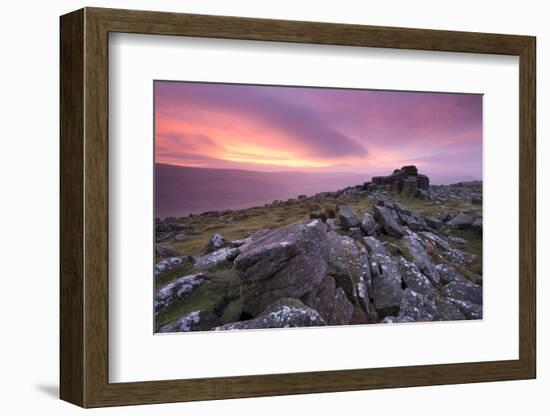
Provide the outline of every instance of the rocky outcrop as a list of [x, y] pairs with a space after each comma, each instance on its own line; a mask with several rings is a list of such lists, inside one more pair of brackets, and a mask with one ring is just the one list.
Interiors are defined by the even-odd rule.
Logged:
[[278, 328], [300, 327], [323, 326], [327, 324], [316, 310], [308, 307], [297, 299], [288, 298], [286, 299], [280, 299], [267, 307], [260, 315], [253, 319], [228, 324], [214, 328], [217, 330], [230, 330], [253, 329]]
[[416, 197], [419, 190], [427, 190], [429, 187], [429, 178], [425, 175], [419, 174], [416, 166], [409, 165], [411, 166], [404, 166], [400, 169], [396, 169], [390, 176], [377, 176], [372, 178], [371, 183], [373, 187], [401, 194], [410, 197]]
[[297, 223], [275, 229], [240, 247], [241, 252], [234, 262], [237, 271], [241, 280], [241, 294], [245, 311], [253, 316], [257, 315], [275, 300], [285, 297], [299, 298], [316, 288], [325, 277], [327, 271], [328, 239], [323, 223], [319, 220], [311, 220]]

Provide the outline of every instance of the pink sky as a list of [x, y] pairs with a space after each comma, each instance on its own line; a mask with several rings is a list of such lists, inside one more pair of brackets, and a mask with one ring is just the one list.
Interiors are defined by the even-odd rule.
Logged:
[[480, 179], [482, 175], [482, 95], [289, 87], [155, 81], [155, 141], [156, 163], [209, 168], [224, 168], [271, 171], [346, 172], [370, 174], [388, 174], [396, 168], [409, 164], [416, 164], [421, 172], [429, 175], [434, 183], [445, 183], [462, 180]]

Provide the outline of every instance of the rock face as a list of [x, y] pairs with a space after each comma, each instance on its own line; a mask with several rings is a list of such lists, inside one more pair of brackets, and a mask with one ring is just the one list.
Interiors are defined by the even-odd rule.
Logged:
[[232, 323], [221, 326], [215, 328], [215, 330], [229, 330], [252, 329], [275, 328], [301, 327], [318, 326], [324, 326], [326, 323], [317, 311], [308, 307], [297, 299], [289, 298], [278, 300], [266, 308], [260, 315], [253, 319], [249, 320]]
[[403, 281], [406, 287], [418, 293], [426, 295], [437, 295], [437, 291], [430, 280], [424, 275], [415, 263], [407, 261], [403, 257], [399, 257], [397, 261], [400, 269]]
[[339, 219], [342, 227], [345, 231], [350, 228], [359, 226], [360, 221], [356, 214], [352, 210], [349, 206], [345, 205], [339, 206]]
[[234, 260], [238, 256], [240, 252], [239, 248], [224, 247], [217, 250], [201, 256], [197, 258], [194, 267], [197, 269], [205, 270], [219, 266], [223, 264], [227, 264]]
[[401, 227], [397, 222], [391, 209], [378, 205], [374, 205], [374, 217], [381, 225], [387, 234], [394, 237], [399, 238], [403, 237], [403, 231]]
[[471, 302], [480, 306], [482, 302], [482, 287], [473, 283], [466, 281], [452, 281], [446, 285], [443, 289], [442, 293], [446, 296], [455, 299], [463, 301]]
[[245, 312], [255, 316], [262, 312], [269, 304], [278, 299], [285, 297], [299, 298], [316, 288], [326, 275], [327, 267], [328, 243], [327, 236], [323, 223], [319, 220], [312, 220], [291, 224], [287, 226], [275, 229], [240, 247], [241, 253], [234, 262], [237, 271], [241, 280], [241, 295]]
[[420, 294], [410, 289], [406, 289], [403, 294], [399, 316], [403, 318], [411, 318], [415, 321], [436, 321], [461, 320], [466, 318], [455, 305], [451, 301], [436, 297], [431, 297]]
[[385, 249], [383, 245], [375, 237], [366, 237], [364, 240], [369, 252], [371, 270], [372, 274], [374, 306], [380, 318], [389, 315], [396, 315], [399, 311], [403, 289], [401, 285], [402, 281], [401, 275], [397, 264]]
[[158, 291], [154, 299], [154, 303], [155, 313], [157, 314], [163, 310], [170, 308], [176, 302], [188, 295], [197, 287], [201, 285], [205, 282], [206, 278], [205, 274], [196, 274], [182, 277], [167, 285]]
[[425, 175], [419, 174], [416, 166], [409, 165], [411, 166], [404, 166], [400, 169], [396, 169], [390, 176], [382, 176], [372, 177], [371, 184], [377, 187], [404, 195], [410, 197], [416, 197], [419, 190], [427, 190], [429, 187], [429, 178]]
[[369, 213], [365, 213], [367, 214], [364, 214], [363, 219], [361, 222], [361, 227], [367, 236], [374, 236], [376, 233], [378, 226], [375, 219], [373, 215]]
[[432, 261], [430, 257], [424, 248], [421, 242], [414, 236], [407, 236], [403, 238], [403, 242], [405, 246], [408, 250], [414, 262], [422, 273], [429, 279], [431, 283], [435, 285], [439, 283], [440, 278], [439, 273]]
[[349, 323], [353, 312], [353, 305], [348, 299], [342, 287], [336, 288], [334, 277], [327, 276], [321, 283], [315, 291], [304, 296], [303, 301], [305, 305], [309, 306], [317, 311], [328, 325], [340, 325]]

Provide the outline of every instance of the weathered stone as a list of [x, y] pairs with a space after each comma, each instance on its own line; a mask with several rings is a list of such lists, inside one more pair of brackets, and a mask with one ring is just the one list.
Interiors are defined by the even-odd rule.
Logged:
[[232, 323], [221, 326], [215, 328], [215, 330], [231, 330], [254, 329], [299, 327], [322, 326], [327, 324], [317, 311], [303, 304], [300, 300], [291, 298], [285, 298], [278, 300], [266, 308], [260, 315], [253, 319], [249, 320]]
[[397, 315], [401, 301], [402, 291], [401, 285], [402, 281], [398, 265], [387, 252], [379, 240], [373, 237], [366, 237], [364, 240], [369, 252], [369, 256], [372, 275], [374, 307], [377, 311], [380, 318], [390, 315]]
[[210, 311], [198, 310], [187, 314], [161, 327], [157, 332], [162, 333], [182, 332], [199, 331], [203, 331], [210, 330], [219, 325], [220, 321], [218, 317]]
[[166, 257], [170, 256], [173, 257], [177, 256], [177, 252], [176, 251], [173, 247], [168, 244], [164, 243], [158, 243], [156, 244], [155, 245], [155, 255], [158, 257]]
[[156, 314], [173, 306], [174, 303], [188, 295], [196, 288], [200, 286], [205, 282], [206, 278], [205, 274], [195, 274], [182, 277], [168, 284], [160, 289], [156, 294], [154, 300], [154, 306]]
[[428, 296], [418, 293], [408, 288], [404, 291], [401, 303], [399, 316], [412, 318], [415, 321], [436, 321], [459, 320], [465, 319], [464, 315], [460, 311], [460, 310], [449, 301], [441, 298]]
[[418, 293], [435, 296], [437, 292], [430, 280], [423, 274], [415, 263], [408, 261], [402, 257], [398, 257], [397, 260], [403, 281], [405, 283], [406, 287]]
[[224, 237], [217, 233], [216, 233], [211, 236], [211, 237], [203, 251], [202, 254], [206, 254], [211, 253], [225, 247], [230, 247], [232, 246], [231, 242], [227, 241]]
[[407, 249], [413, 261], [419, 269], [430, 281], [434, 285], [438, 284], [440, 279], [439, 274], [429, 255], [428, 255], [417, 235], [410, 235], [404, 237], [402, 241], [404, 245]]
[[370, 261], [368, 253], [365, 248], [361, 248], [359, 256], [360, 267], [359, 272], [359, 281], [357, 287], [357, 293], [359, 302], [367, 314], [370, 313], [370, 303], [373, 299], [373, 292], [372, 275]]
[[452, 267], [446, 264], [439, 264], [435, 266], [439, 273], [441, 282], [445, 285], [453, 281], [468, 281]]
[[444, 225], [442, 220], [436, 217], [430, 216], [429, 216], [425, 218], [426, 224], [431, 228], [436, 230], [440, 230], [443, 226]]
[[240, 248], [235, 248], [225, 247], [216, 251], [205, 254], [197, 258], [195, 263], [194, 268], [204, 270], [209, 269], [225, 264], [229, 264], [240, 254]]
[[328, 240], [324, 225], [320, 220], [308, 220], [278, 228], [261, 235], [244, 245], [240, 246], [241, 253], [236, 259], [234, 264], [241, 280], [241, 293], [245, 312], [255, 316], [276, 300], [285, 297], [301, 298], [305, 294], [317, 287], [327, 274]]
[[327, 262], [328, 266], [327, 275], [334, 277], [337, 287], [341, 287], [347, 295], [348, 299], [354, 303], [356, 302], [356, 294], [354, 273], [359, 274], [359, 252], [352, 238], [345, 236], [341, 236], [332, 230], [327, 235], [327, 241], [328, 253]]
[[383, 206], [375, 205], [374, 208], [374, 215], [375, 219], [379, 222], [387, 234], [394, 237], [399, 238], [403, 237], [403, 231], [401, 227], [397, 222], [391, 210]]
[[304, 304], [314, 309], [318, 312], [328, 325], [341, 325], [349, 323], [353, 310], [353, 306], [345, 294], [342, 288], [336, 288], [335, 282], [333, 277], [327, 276], [321, 283], [314, 292], [305, 295], [302, 299]]
[[471, 216], [468, 215], [463, 213], [459, 213], [450, 220], [447, 223], [447, 225], [453, 228], [458, 229], [463, 229], [468, 227], [472, 224], [473, 220]]
[[339, 214], [338, 216], [342, 229], [347, 230], [352, 227], [357, 227], [360, 223], [359, 219], [349, 206], [345, 205], [341, 205], [339, 208]]
[[425, 248], [432, 250], [437, 249], [437, 253], [442, 256], [453, 264], [460, 266], [464, 266], [467, 261], [467, 256], [461, 251], [457, 249], [452, 248], [447, 240], [441, 237], [430, 232], [420, 232], [420, 234], [424, 239], [423, 243]]
[[482, 287], [473, 283], [465, 281], [453, 281], [444, 286], [442, 293], [448, 297], [459, 300], [468, 301], [480, 305], [482, 304]]
[[177, 256], [173, 257], [170, 257], [159, 262], [154, 266], [154, 276], [155, 276], [173, 269], [183, 264], [188, 263], [193, 263], [194, 258], [190, 256]]
[[483, 309], [481, 305], [472, 302], [450, 298], [446, 298], [450, 301], [463, 313], [466, 318], [472, 320], [479, 319], [483, 319]]
[[369, 213], [365, 213], [361, 222], [361, 227], [367, 236], [372, 236], [376, 234], [378, 226], [373, 215]]

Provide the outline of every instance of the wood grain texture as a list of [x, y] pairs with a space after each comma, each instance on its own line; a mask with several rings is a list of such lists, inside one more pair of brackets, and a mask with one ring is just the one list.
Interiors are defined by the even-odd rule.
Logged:
[[84, 109], [84, 11], [78, 11], [61, 19], [60, 26], [60, 169], [60, 389], [60, 398], [79, 405], [84, 405], [83, 379], [85, 371], [83, 359], [84, 339], [84, 322], [83, 307], [84, 301], [83, 278], [84, 231], [83, 226], [83, 198], [84, 194], [83, 179], [84, 160], [83, 155]]
[[[536, 373], [535, 296], [535, 104], [535, 41], [534, 37], [350, 25], [105, 9], [87, 8], [61, 17], [61, 346], [61, 398], [81, 406], [90, 407], [326, 392], [534, 378]], [[117, 32], [287, 42], [514, 55], [520, 56], [520, 268], [519, 273], [520, 339], [519, 360], [335, 371], [127, 383], [109, 383], [108, 378], [108, 38], [108, 32]]]

